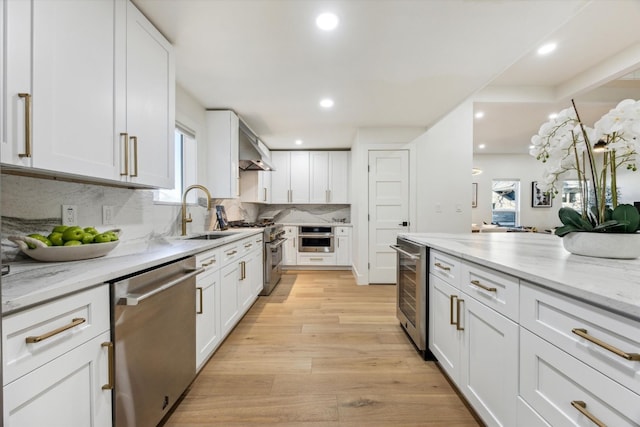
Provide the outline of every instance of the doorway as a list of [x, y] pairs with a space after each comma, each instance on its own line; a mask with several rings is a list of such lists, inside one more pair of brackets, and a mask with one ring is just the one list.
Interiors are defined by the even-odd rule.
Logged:
[[409, 232], [409, 150], [369, 150], [368, 163], [369, 167], [368, 180], [369, 247], [368, 251], [369, 269], [369, 284], [388, 284], [396, 282], [396, 252], [391, 249], [390, 245], [395, 244], [398, 232]]

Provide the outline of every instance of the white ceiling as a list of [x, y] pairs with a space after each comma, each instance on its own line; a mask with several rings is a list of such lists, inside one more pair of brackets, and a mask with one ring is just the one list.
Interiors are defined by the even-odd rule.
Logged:
[[[485, 119], [476, 123], [475, 140], [487, 144], [486, 152], [525, 152], [530, 137], [553, 109], [568, 107], [568, 97], [582, 92], [588, 102], [604, 107], [594, 95], [586, 95], [586, 88], [603, 82], [601, 75], [590, 79], [587, 70], [600, 70], [604, 60], [621, 52], [626, 54], [615, 70], [620, 73], [630, 71], [629, 52], [639, 51], [636, 66], [640, 66], [640, 0], [326, 0], [133, 0], [175, 46], [177, 82], [207, 109], [231, 108], [237, 112], [271, 149], [312, 148], [343, 148], [352, 146], [358, 127], [430, 127], [466, 98], [486, 87], [509, 89], [527, 87], [547, 95], [544, 102], [524, 103], [525, 98], [501, 102], [478, 102], [474, 108], [485, 110]], [[338, 14], [341, 24], [330, 34], [315, 28], [315, 16], [327, 10]], [[559, 46], [555, 53], [541, 59], [534, 54], [538, 46], [545, 41], [556, 41]], [[335, 107], [327, 111], [318, 106], [319, 99], [328, 96], [335, 100]], [[585, 103], [579, 107], [587, 117], [594, 108]], [[301, 147], [293, 145], [296, 138], [305, 141]], [[630, 92], [622, 88], [619, 97]], [[607, 78], [619, 77], [608, 72]]]

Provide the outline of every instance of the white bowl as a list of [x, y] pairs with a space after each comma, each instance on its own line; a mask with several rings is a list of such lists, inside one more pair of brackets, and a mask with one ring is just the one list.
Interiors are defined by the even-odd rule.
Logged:
[[[75, 246], [48, 246], [36, 239], [23, 236], [10, 236], [9, 239], [18, 245], [22, 252], [34, 259], [39, 261], [50, 262], [75, 261], [100, 257], [104, 256], [114, 249], [119, 244], [119, 240], [105, 243], [97, 243]], [[28, 247], [27, 242], [37, 246], [33, 249]]]
[[589, 232], [572, 232], [562, 237], [563, 246], [568, 252], [578, 255], [603, 258], [624, 259], [634, 259], [640, 257], [640, 233], [611, 233]]

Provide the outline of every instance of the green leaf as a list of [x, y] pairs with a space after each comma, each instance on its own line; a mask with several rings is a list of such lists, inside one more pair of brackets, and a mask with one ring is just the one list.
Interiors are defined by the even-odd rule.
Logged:
[[573, 232], [577, 232], [584, 231], [572, 225], [564, 225], [564, 226], [556, 228], [555, 233], [557, 236], [562, 237], [567, 234]]
[[578, 212], [570, 208], [561, 208], [559, 211], [559, 217], [562, 223], [566, 226], [572, 226], [578, 229], [578, 231], [592, 231], [593, 227], [591, 223], [583, 218]]
[[618, 231], [624, 233], [632, 233], [636, 231], [640, 223], [640, 214], [637, 209], [633, 206], [629, 204], [621, 204], [616, 207], [613, 211], [612, 215], [612, 219], [624, 226]]
[[604, 221], [608, 221], [613, 219], [612, 215], [613, 211], [610, 207], [606, 207], [608, 208], [605, 208], [605, 214], [603, 220]]
[[593, 228], [593, 231], [606, 231], [606, 230], [627, 225], [626, 223], [622, 223], [618, 221], [614, 220], [610, 220], [604, 222]]

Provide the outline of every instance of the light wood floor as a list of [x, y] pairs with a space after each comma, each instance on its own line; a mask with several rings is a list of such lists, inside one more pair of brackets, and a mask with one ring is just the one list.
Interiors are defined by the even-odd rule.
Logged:
[[350, 272], [342, 271], [287, 272], [270, 296], [259, 299], [202, 370], [177, 408], [166, 422], [164, 427], [245, 426], [371, 427], [388, 426], [418, 426], [477, 427], [477, 423], [433, 362], [423, 362], [395, 319], [395, 285], [357, 286]]

